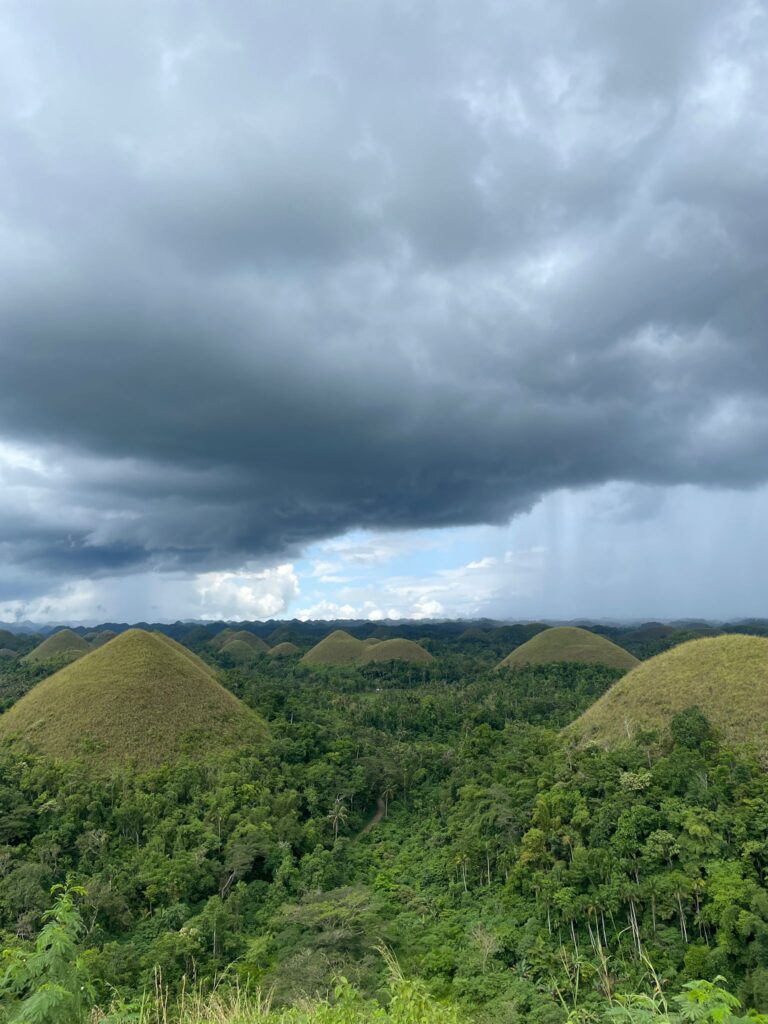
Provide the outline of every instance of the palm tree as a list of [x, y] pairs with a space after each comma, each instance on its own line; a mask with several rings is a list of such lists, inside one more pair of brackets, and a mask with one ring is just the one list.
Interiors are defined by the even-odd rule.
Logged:
[[348, 809], [344, 801], [344, 797], [340, 795], [335, 798], [334, 804], [328, 816], [332, 823], [334, 828], [334, 841], [337, 841], [338, 837], [339, 827], [346, 824], [348, 817]]

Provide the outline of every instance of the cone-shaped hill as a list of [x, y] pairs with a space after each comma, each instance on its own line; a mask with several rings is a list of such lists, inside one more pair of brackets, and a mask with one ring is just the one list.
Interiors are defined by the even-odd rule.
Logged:
[[245, 665], [255, 663], [265, 652], [255, 648], [251, 645], [240, 640], [233, 640], [222, 647], [219, 653], [225, 655], [229, 658], [237, 665]]
[[268, 651], [269, 658], [279, 658], [295, 656], [301, 654], [301, 649], [295, 644], [291, 642], [285, 641], [277, 644]]
[[17, 656], [17, 652], [7, 648], [0, 648], [0, 659], [5, 660], [14, 660]]
[[0, 647], [7, 648], [14, 644], [18, 638], [11, 632], [4, 629], [0, 629]]
[[220, 649], [227, 649], [231, 644], [236, 643], [246, 644], [255, 651], [264, 653], [269, 650], [269, 645], [263, 640], [254, 634], [246, 630], [242, 630], [233, 633], [227, 637]]
[[350, 665], [357, 661], [366, 649], [362, 641], [355, 638], [343, 630], [336, 630], [321, 641], [307, 652], [301, 660], [302, 664], [313, 665], [327, 665], [331, 666]]
[[621, 744], [639, 730], [666, 730], [674, 714], [697, 705], [728, 742], [751, 742], [768, 751], [768, 639], [736, 634], [689, 641], [643, 662], [621, 679], [566, 730], [568, 734], [609, 747]]
[[235, 634], [235, 630], [228, 627], [222, 630], [218, 633], [210, 640], [210, 644], [215, 647], [221, 647]]
[[91, 649], [86, 641], [73, 631], [69, 629], [62, 629], [47, 638], [22, 659], [24, 662], [33, 664], [53, 661], [74, 660], [89, 652]]
[[36, 686], [0, 717], [0, 740], [17, 740], [56, 758], [85, 755], [104, 768], [129, 761], [145, 767], [170, 760], [181, 753], [203, 758], [242, 745], [256, 746], [268, 736], [266, 726], [253, 712], [217, 682], [212, 669], [190, 651], [162, 634], [131, 629], [59, 671]]
[[562, 662], [571, 662], [587, 664], [598, 664], [619, 669], [631, 669], [639, 664], [638, 660], [630, 653], [602, 636], [577, 627], [553, 627], [538, 633], [513, 651], [498, 664], [497, 669], [514, 668], [526, 665], [538, 665]]
[[382, 641], [365, 649], [359, 659], [360, 664], [366, 664], [376, 662], [385, 662], [394, 660], [415, 663], [427, 663], [434, 660], [432, 655], [416, 642], [406, 639], [396, 638], [389, 640]]
[[96, 648], [102, 646], [106, 643], [115, 638], [118, 634], [111, 630], [104, 630], [96, 633], [90, 640], [91, 648]]
[[459, 637], [459, 641], [475, 641], [479, 642], [487, 640], [488, 638], [487, 634], [481, 628], [474, 626], [466, 628]]
[[362, 641], [362, 642], [365, 647], [372, 647], [377, 645], [382, 642], [380, 638], [370, 637]]
[[151, 635], [158, 638], [173, 650], [182, 655], [194, 665], [211, 676], [216, 680], [215, 668], [205, 662], [202, 658], [185, 646], [171, 637], [161, 632], [153, 632]]

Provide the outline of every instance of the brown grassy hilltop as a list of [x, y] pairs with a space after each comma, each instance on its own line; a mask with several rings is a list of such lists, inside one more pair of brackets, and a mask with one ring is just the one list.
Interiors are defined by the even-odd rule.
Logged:
[[239, 643], [247, 645], [253, 650], [260, 653], [265, 653], [270, 649], [268, 644], [263, 640], [254, 634], [246, 630], [241, 630], [228, 635], [220, 649], [225, 649], [234, 643]]
[[336, 630], [322, 640], [307, 652], [301, 660], [301, 664], [312, 665], [329, 665], [336, 666], [353, 664], [358, 660], [365, 649], [364, 643], [342, 630]]
[[255, 714], [219, 684], [212, 669], [191, 652], [163, 634], [131, 629], [42, 681], [0, 718], [0, 740], [21, 741], [57, 759], [81, 755], [104, 767], [129, 761], [145, 767], [169, 760], [183, 752], [202, 757], [242, 744], [257, 745], [267, 737], [266, 726]]
[[630, 653], [606, 638], [579, 627], [552, 627], [538, 633], [513, 651], [498, 664], [497, 669], [513, 668], [525, 665], [539, 665], [560, 662], [572, 662], [588, 664], [601, 664], [612, 668], [630, 669], [639, 664], [638, 660]]
[[75, 660], [91, 650], [87, 642], [70, 629], [63, 629], [51, 635], [47, 638], [22, 659], [25, 663], [36, 664], [51, 661]]
[[285, 641], [277, 644], [268, 651], [268, 656], [272, 658], [279, 658], [295, 656], [301, 654], [301, 650], [296, 644]]
[[416, 663], [428, 663], [434, 660], [432, 655], [416, 642], [407, 639], [395, 638], [390, 640], [385, 640], [366, 648], [358, 660], [362, 664], [378, 662], [385, 662], [395, 660]]
[[663, 733], [676, 713], [692, 706], [698, 706], [728, 742], [751, 742], [768, 751], [768, 638], [732, 634], [686, 642], [642, 663], [622, 678], [577, 720], [568, 727], [567, 733], [609, 747], [624, 743], [639, 730], [658, 730]]

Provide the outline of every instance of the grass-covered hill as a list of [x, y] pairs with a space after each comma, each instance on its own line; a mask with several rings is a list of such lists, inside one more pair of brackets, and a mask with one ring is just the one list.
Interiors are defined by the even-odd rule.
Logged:
[[24, 662], [30, 664], [37, 664], [50, 661], [74, 660], [89, 652], [91, 649], [86, 641], [71, 629], [62, 629], [47, 638], [23, 658]]
[[301, 660], [302, 664], [311, 665], [324, 665], [333, 666], [350, 665], [358, 661], [366, 648], [363, 642], [355, 638], [343, 630], [336, 630], [322, 640], [307, 652]]
[[696, 705], [729, 742], [749, 742], [768, 750], [768, 638], [733, 634], [687, 642], [642, 663], [616, 683], [568, 729], [570, 734], [610, 747], [625, 743], [641, 730], [666, 731], [674, 714]]
[[538, 665], [565, 662], [588, 664], [599, 664], [614, 668], [631, 669], [639, 663], [633, 655], [606, 638], [579, 627], [565, 626], [550, 628], [538, 633], [511, 653], [498, 664], [498, 669], [515, 668], [525, 665]]
[[264, 653], [269, 650], [269, 645], [263, 640], [247, 630], [240, 630], [229, 635], [222, 645], [221, 649], [227, 649], [234, 643], [238, 643], [247, 645], [254, 651]]
[[96, 633], [90, 641], [91, 648], [96, 648], [101, 646], [113, 639], [118, 635], [115, 631], [109, 630], [103, 630]]
[[295, 656], [301, 654], [301, 649], [295, 644], [288, 641], [284, 641], [277, 644], [267, 652], [270, 658], [282, 658]]
[[228, 627], [223, 629], [212, 638], [210, 642], [213, 647], [220, 648], [229, 640], [234, 636], [236, 631]]
[[487, 641], [487, 635], [485, 631], [475, 625], [464, 630], [459, 637], [459, 641], [482, 642]]
[[370, 647], [375, 646], [381, 643], [381, 639], [376, 637], [369, 637], [362, 641], [366, 647]]
[[225, 656], [230, 659], [234, 664], [239, 666], [252, 664], [266, 652], [264, 652], [241, 640], [237, 639], [229, 642], [220, 648], [220, 654]]
[[7, 648], [0, 648], [0, 659], [12, 660], [17, 657], [17, 652]]
[[216, 671], [214, 667], [206, 662], [196, 653], [166, 634], [158, 632], [150, 634], [157, 637], [170, 648], [187, 659], [195, 666], [216, 679]]
[[397, 638], [379, 642], [374, 645], [366, 647], [359, 658], [361, 665], [375, 662], [402, 661], [416, 663], [426, 663], [434, 661], [433, 656], [420, 645], [411, 640]]
[[131, 761], [146, 766], [168, 761], [181, 752], [204, 756], [242, 744], [254, 744], [266, 738], [266, 728], [257, 716], [219, 684], [212, 670], [194, 654], [164, 635], [136, 629], [124, 633], [39, 683], [0, 718], [0, 740], [19, 740], [57, 759], [81, 754], [104, 766]]

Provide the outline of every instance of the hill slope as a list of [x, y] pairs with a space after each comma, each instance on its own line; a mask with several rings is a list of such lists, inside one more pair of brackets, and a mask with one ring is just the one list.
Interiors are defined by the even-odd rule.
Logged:
[[264, 652], [259, 650], [248, 644], [240, 640], [233, 640], [222, 646], [219, 653], [227, 656], [237, 665], [254, 664]]
[[618, 745], [640, 729], [665, 729], [673, 715], [686, 708], [697, 705], [729, 742], [751, 741], [768, 750], [768, 639], [734, 634], [689, 641], [642, 663], [620, 680], [575, 722], [567, 730], [571, 734], [609, 746]]
[[22, 659], [24, 662], [32, 664], [65, 659], [73, 660], [87, 653], [91, 650], [88, 643], [70, 629], [63, 629], [51, 635]]
[[200, 656], [171, 637], [161, 632], [154, 632], [150, 635], [157, 637], [173, 650], [182, 655], [194, 665], [208, 674], [215, 680], [217, 679], [216, 672], [214, 667], [205, 662]]
[[235, 634], [235, 630], [228, 627], [222, 630], [218, 633], [210, 640], [210, 644], [215, 647], [220, 647], [224, 644]]
[[274, 658], [278, 658], [294, 656], [301, 653], [301, 649], [295, 644], [287, 641], [284, 641], [279, 643], [269, 650], [268, 653], [269, 657]]
[[352, 664], [357, 661], [366, 648], [363, 642], [353, 637], [343, 630], [336, 630], [321, 641], [307, 652], [301, 660], [301, 664], [314, 665], [329, 665], [336, 666]]
[[106, 643], [115, 638], [118, 634], [111, 630], [104, 630], [95, 634], [90, 641], [91, 647], [93, 649], [102, 646]]
[[548, 664], [558, 662], [574, 662], [588, 664], [600, 664], [615, 668], [630, 669], [639, 664], [638, 660], [631, 654], [611, 641], [587, 630], [576, 627], [553, 627], [536, 634], [500, 662], [497, 669], [512, 668], [524, 665]]
[[229, 635], [220, 649], [227, 649], [231, 643], [241, 643], [247, 645], [257, 652], [268, 652], [269, 646], [265, 641], [246, 630], [241, 630]]
[[434, 660], [433, 656], [416, 642], [406, 639], [395, 638], [390, 640], [382, 641], [372, 646], [367, 646], [358, 661], [362, 664], [377, 662], [385, 662], [395, 660], [416, 663], [427, 663]]
[[209, 667], [172, 640], [160, 634], [134, 629], [126, 632], [41, 682], [0, 718], [0, 739], [20, 739], [54, 757], [64, 758], [82, 753], [104, 766], [129, 761], [150, 765], [173, 759], [182, 750], [201, 757], [244, 743], [256, 744], [266, 737], [266, 727], [246, 706], [216, 682]]

